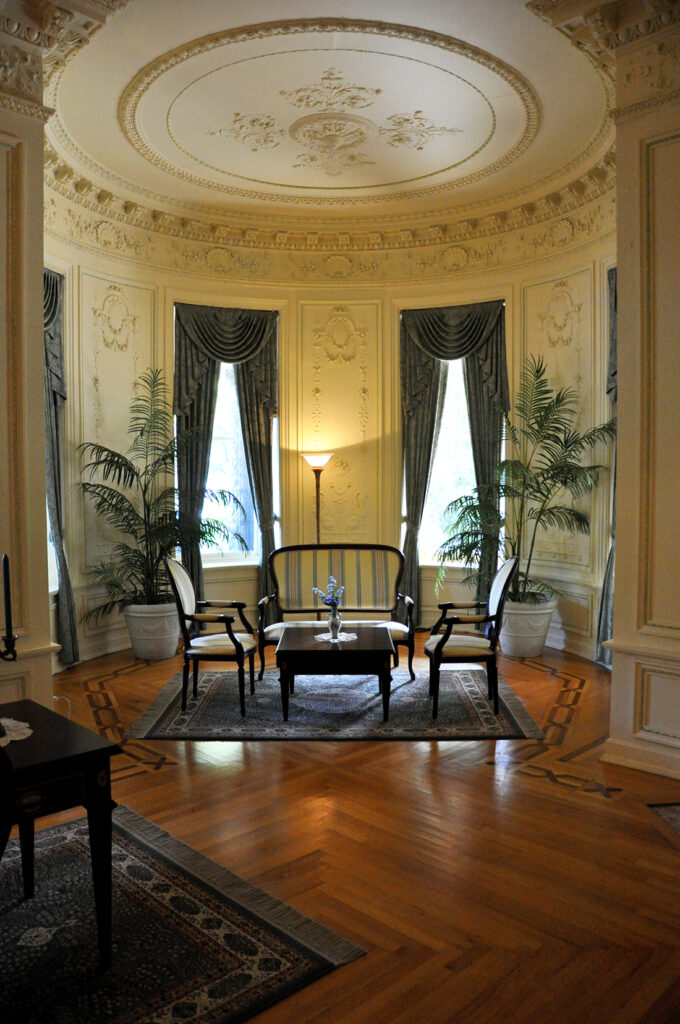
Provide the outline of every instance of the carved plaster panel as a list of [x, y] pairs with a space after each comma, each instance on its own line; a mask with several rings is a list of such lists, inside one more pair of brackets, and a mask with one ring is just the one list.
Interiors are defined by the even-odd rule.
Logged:
[[[574, 425], [581, 431], [593, 424], [594, 392], [597, 385], [594, 374], [596, 364], [593, 329], [592, 284], [590, 270], [584, 270], [562, 278], [528, 286], [524, 292], [525, 324], [525, 354], [542, 358], [548, 368], [548, 379], [557, 388], [571, 386], [579, 392], [579, 409]], [[536, 550], [536, 564], [552, 571], [567, 567], [576, 573], [588, 573], [593, 560], [590, 536], [574, 535], [560, 531], [537, 534]], [[578, 507], [592, 517], [594, 491], [588, 496], [578, 501]], [[572, 505], [575, 499], [565, 493], [564, 502]]]
[[[321, 480], [321, 537], [341, 537], [361, 541], [378, 535], [379, 476], [378, 469], [381, 410], [378, 353], [378, 305], [373, 303], [338, 305], [303, 303], [301, 307], [302, 337], [302, 379], [300, 419], [304, 450], [331, 450], [335, 454], [324, 470]], [[313, 530], [307, 501], [306, 531]]]
[[[82, 410], [82, 438], [125, 451], [131, 441], [127, 433], [130, 400], [133, 393], [133, 383], [137, 376], [154, 363], [154, 322], [155, 290], [112, 281], [95, 274], [83, 273], [81, 279], [80, 321], [81, 325], [80, 350]], [[89, 565], [108, 556], [116, 537], [101, 520], [95, 518], [90, 507], [85, 503], [85, 564]]]
[[676, 27], [674, 31], [652, 40], [643, 48], [637, 47], [632, 51], [622, 53], [617, 60], [617, 119], [650, 107], [668, 102], [680, 95], [680, 28]]

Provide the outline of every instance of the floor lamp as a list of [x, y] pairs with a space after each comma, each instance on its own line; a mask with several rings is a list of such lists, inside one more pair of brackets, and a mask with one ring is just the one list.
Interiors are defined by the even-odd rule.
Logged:
[[323, 469], [334, 453], [326, 453], [315, 452], [311, 453], [300, 453], [312, 469], [315, 475], [315, 497], [316, 519], [316, 543], [320, 544], [320, 476]]

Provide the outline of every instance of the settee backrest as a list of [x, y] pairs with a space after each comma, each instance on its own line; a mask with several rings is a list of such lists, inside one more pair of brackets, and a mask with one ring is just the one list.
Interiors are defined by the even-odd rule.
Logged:
[[389, 612], [395, 607], [399, 586], [404, 570], [404, 555], [398, 548], [377, 544], [321, 544], [317, 545], [291, 545], [278, 548], [270, 554], [268, 562], [280, 613], [311, 612], [325, 608], [311, 588], [316, 587], [325, 592], [331, 575], [345, 588], [341, 600], [342, 611], [360, 611]]

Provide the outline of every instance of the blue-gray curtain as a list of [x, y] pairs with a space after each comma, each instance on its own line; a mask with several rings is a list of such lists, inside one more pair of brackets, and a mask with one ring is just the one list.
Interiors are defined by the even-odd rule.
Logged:
[[[463, 357], [471, 437], [477, 486], [491, 482], [500, 456], [500, 410], [510, 408], [506, 363], [504, 302], [500, 300], [452, 307], [401, 311], [401, 374], [406, 512], [406, 528], [404, 546], [406, 565], [402, 589], [414, 599], [416, 622], [419, 609], [419, 568], [418, 537], [429, 480], [432, 458], [439, 430], [446, 430], [446, 424], [439, 426], [445, 386], [444, 362]], [[495, 567], [496, 551], [490, 548], [482, 555], [485, 568]]]
[[[598, 618], [596, 658], [598, 662], [610, 667], [612, 662], [611, 650], [603, 646], [604, 642], [611, 639], [613, 635], [613, 612], [615, 565], [615, 545], [616, 523], [615, 511], [616, 501], [616, 448], [614, 448], [614, 473], [612, 490], [611, 537], [610, 548], [605, 571]], [[609, 332], [608, 376], [606, 390], [615, 411], [617, 403], [617, 268], [610, 268], [608, 272]]]
[[[262, 538], [263, 565], [273, 545], [273, 513], [271, 503], [271, 470], [264, 471], [261, 464], [266, 460], [271, 466], [271, 416], [277, 411], [276, 388], [277, 372], [276, 331], [278, 312], [175, 304], [175, 353], [174, 408], [178, 432], [190, 428], [198, 434], [200, 441], [178, 456], [178, 482], [180, 513], [200, 518], [207, 477], [218, 383], [220, 361], [237, 364], [236, 375], [247, 467]], [[203, 582], [199, 547], [196, 543], [191, 551], [182, 551], [182, 559], [191, 576], [197, 595], [203, 596]], [[261, 564], [260, 573], [262, 586], [263, 568]]]
[[57, 607], [58, 614], [57, 639], [61, 647], [59, 658], [64, 665], [71, 665], [79, 660], [79, 650], [74, 597], [63, 540], [63, 508], [61, 454], [61, 410], [66, 398], [63, 352], [63, 301], [64, 277], [46, 268], [43, 275], [44, 291], [44, 340], [45, 356], [44, 369], [46, 485], [48, 515], [52, 541], [56, 555], [58, 578]]

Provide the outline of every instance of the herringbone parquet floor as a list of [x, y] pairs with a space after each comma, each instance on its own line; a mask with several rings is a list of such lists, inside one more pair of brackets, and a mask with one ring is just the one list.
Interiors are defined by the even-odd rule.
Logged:
[[[599, 763], [608, 727], [609, 674], [584, 660], [547, 650], [540, 661], [502, 660], [501, 671], [547, 734], [544, 741], [335, 743], [277, 742], [213, 743], [130, 742], [114, 761], [113, 796], [207, 855], [366, 947], [368, 954], [258, 1016], [258, 1024], [521, 1024], [546, 1021], [567, 1024], [673, 1024], [680, 1022], [680, 842], [646, 805], [680, 801], [680, 782]], [[128, 652], [95, 660], [58, 675], [55, 689], [69, 699], [73, 719], [118, 739], [178, 668], [178, 662], [140, 663]]]

